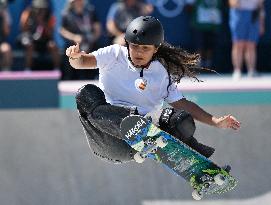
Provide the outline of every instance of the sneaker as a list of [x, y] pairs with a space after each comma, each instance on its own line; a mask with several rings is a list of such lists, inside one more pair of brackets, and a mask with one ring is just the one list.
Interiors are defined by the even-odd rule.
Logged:
[[234, 70], [233, 74], [232, 75], [232, 79], [235, 80], [239, 80], [241, 78], [242, 74], [240, 70]]
[[254, 71], [248, 71], [247, 73], [247, 77], [250, 78], [256, 77], [260, 75], [259, 74], [257, 71], [253, 70]]
[[192, 137], [188, 144], [191, 148], [195, 150], [207, 158], [210, 158], [213, 154], [215, 151], [215, 149], [206, 145], [200, 143], [193, 137]]
[[231, 166], [230, 165], [226, 165], [221, 168], [226, 171], [228, 173], [230, 173], [231, 169]]

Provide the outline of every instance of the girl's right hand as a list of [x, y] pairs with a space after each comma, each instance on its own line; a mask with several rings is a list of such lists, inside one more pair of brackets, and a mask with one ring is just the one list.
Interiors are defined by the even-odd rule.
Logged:
[[79, 43], [76, 43], [76, 45], [71, 46], [66, 49], [66, 54], [69, 58], [73, 58], [76, 59], [80, 58], [83, 53], [84, 55], [84, 52], [79, 50], [81, 49], [80, 48]]
[[239, 0], [229, 0], [229, 6], [232, 8], [238, 8], [240, 4]]

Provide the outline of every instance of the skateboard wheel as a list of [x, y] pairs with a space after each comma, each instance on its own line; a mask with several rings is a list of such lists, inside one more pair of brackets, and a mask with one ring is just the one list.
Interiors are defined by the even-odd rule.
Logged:
[[192, 196], [194, 200], [201, 200], [203, 196], [204, 195], [200, 194], [197, 190], [195, 190], [192, 192]]
[[167, 145], [167, 141], [164, 137], [160, 136], [160, 137], [156, 139], [157, 146], [163, 148]]
[[145, 160], [144, 156], [143, 158], [140, 152], [137, 152], [134, 156], [135, 161], [138, 163], [143, 163]]
[[220, 186], [224, 184], [225, 183], [225, 179], [223, 175], [219, 174], [215, 176], [214, 179], [215, 183]]

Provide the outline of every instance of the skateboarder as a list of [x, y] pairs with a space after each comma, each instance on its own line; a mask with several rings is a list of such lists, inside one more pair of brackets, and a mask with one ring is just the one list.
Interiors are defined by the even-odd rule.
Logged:
[[[147, 115], [164, 130], [178, 138], [191, 147], [205, 156], [209, 157], [214, 153], [214, 148], [199, 143], [193, 136], [195, 129], [194, 119], [204, 123], [210, 125], [220, 128], [230, 128], [236, 130], [240, 128], [240, 123], [231, 115], [227, 115], [220, 117], [216, 117], [205, 111], [196, 104], [186, 99], [177, 88], [177, 84], [180, 83], [181, 78], [185, 76], [197, 79], [195, 71], [200, 70], [198, 66], [200, 57], [196, 54], [191, 54], [179, 48], [172, 46], [164, 41], [164, 30], [159, 20], [150, 16], [142, 16], [133, 20], [127, 28], [125, 35], [126, 47], [118, 45], [113, 45], [99, 49], [91, 53], [87, 54], [80, 50], [79, 43], [66, 49], [66, 54], [72, 67], [76, 69], [90, 69], [99, 68], [100, 76], [99, 82], [100, 86], [88, 84], [79, 89], [76, 96], [76, 101], [80, 119], [88, 139], [90, 147], [97, 156], [115, 163], [130, 161], [133, 159], [134, 150], [129, 147], [121, 138], [120, 128], [120, 124], [123, 118], [131, 114]], [[161, 109], [162, 102], [167, 102], [172, 108]]]

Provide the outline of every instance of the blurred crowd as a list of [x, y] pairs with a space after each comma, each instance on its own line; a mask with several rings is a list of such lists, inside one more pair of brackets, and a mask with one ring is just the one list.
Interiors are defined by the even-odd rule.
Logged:
[[[33, 70], [43, 69], [50, 70], [60, 70], [62, 74], [62, 80], [69, 80], [94, 79], [98, 77], [98, 70], [74, 70], [69, 67], [68, 59], [65, 57], [64, 52], [67, 47], [75, 43], [80, 43], [81, 49], [87, 53], [97, 49], [100, 47], [115, 43], [125, 45], [124, 38], [124, 33], [127, 26], [134, 18], [143, 15], [153, 15], [154, 7], [149, 1], [139, 0], [120, 0], [113, 2], [109, 8], [104, 8], [108, 11], [104, 27], [102, 24], [102, 20], [98, 18], [97, 11], [94, 4], [87, 0], [66, 0], [66, 4], [61, 14], [61, 24], [59, 29], [56, 29], [56, 18], [52, 9], [52, 2], [49, 0], [32, 0], [24, 9], [20, 15], [19, 33], [16, 37], [16, 43], [12, 47], [7, 39], [10, 34], [12, 19], [7, 5], [13, 1], [0, 0], [0, 71], [13, 71], [15, 66], [19, 66], [26, 72]], [[225, 7], [228, 8], [227, 19], [230, 30], [232, 44], [231, 49], [232, 70], [229, 70], [232, 74], [233, 79], [238, 79], [242, 76], [243, 68], [247, 69], [247, 76], [252, 77], [259, 75], [256, 68], [257, 58], [257, 44], [261, 35], [265, 32], [265, 17], [264, 0], [188, 0], [185, 9], [189, 12], [191, 29], [196, 33], [195, 39], [198, 43], [194, 51], [201, 54], [201, 66], [208, 68], [215, 69], [213, 59], [214, 53], [214, 49], [221, 25], [225, 19]], [[59, 33], [64, 42], [64, 47], [59, 47], [54, 36], [55, 31]], [[99, 42], [100, 36], [107, 36], [107, 41], [102, 46]], [[14, 62], [15, 56], [20, 56], [21, 53], [23, 61], [18, 65], [18, 62]]]

